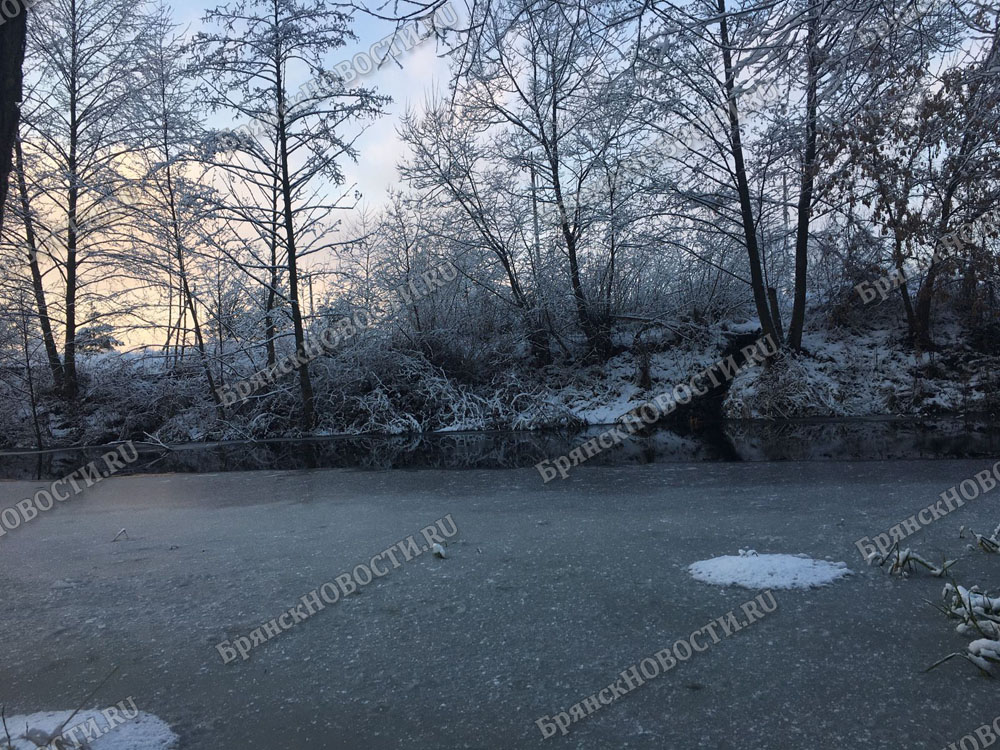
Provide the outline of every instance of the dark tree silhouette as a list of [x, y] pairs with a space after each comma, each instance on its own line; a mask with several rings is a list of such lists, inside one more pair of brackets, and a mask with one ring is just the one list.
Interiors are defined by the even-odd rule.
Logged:
[[19, 118], [19, 104], [21, 100], [22, 84], [22, 66], [25, 48], [27, 10], [22, 7], [15, 17], [8, 20], [0, 26], [0, 229], [3, 224], [3, 215], [12, 163], [12, 154]]

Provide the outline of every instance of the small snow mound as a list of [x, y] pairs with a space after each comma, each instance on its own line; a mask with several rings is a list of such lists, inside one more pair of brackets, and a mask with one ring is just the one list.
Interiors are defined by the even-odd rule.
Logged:
[[[118, 723], [122, 718], [115, 716], [111, 721], [99, 710], [84, 710], [76, 714], [63, 729], [65, 739], [81, 741], [87, 737], [86, 726], [90, 731], [89, 747], [93, 750], [173, 750], [177, 745], [178, 738], [166, 723], [155, 715], [140, 711], [132, 718], [123, 723]], [[52, 711], [20, 715], [6, 716], [6, 723], [9, 730], [14, 750], [38, 750], [37, 745], [24, 737], [26, 726], [33, 735], [40, 732], [47, 734], [56, 731], [63, 722], [72, 715], [72, 711]], [[6, 738], [0, 726], [0, 745], [6, 745]], [[75, 748], [80, 745], [67, 742], [67, 748]]]
[[687, 569], [696, 580], [715, 585], [735, 585], [751, 589], [785, 589], [808, 588], [826, 585], [851, 573], [845, 562], [833, 562], [812, 559], [804, 555], [774, 554], [759, 554], [747, 555], [744, 549], [739, 556], [722, 556], [694, 563]]

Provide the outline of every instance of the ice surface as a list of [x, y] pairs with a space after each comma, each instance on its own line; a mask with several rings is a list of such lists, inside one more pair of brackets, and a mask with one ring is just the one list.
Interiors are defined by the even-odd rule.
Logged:
[[[739, 606], [757, 592], [695, 583], [687, 571], [690, 563], [749, 548], [847, 561], [854, 575], [835, 586], [775, 593], [779, 610], [581, 721], [561, 743], [574, 750], [694, 748], [842, 750], [846, 748], [941, 750], [997, 715], [996, 696], [973, 667], [953, 661], [925, 675], [925, 668], [981, 636], [959, 637], [927, 600], [940, 600], [942, 581], [921, 575], [902, 581], [865, 565], [854, 540], [878, 533], [939, 499], [940, 492], [992, 465], [993, 461], [701, 462], [611, 467], [585, 466], [545, 485], [536, 470], [292, 471], [111, 477], [0, 538], [0, 632], [5, 633], [0, 699], [10, 714], [75, 706], [116, 664], [121, 669], [96, 700], [110, 704], [126, 696], [171, 724], [179, 750], [544, 748], [535, 719], [565, 710], [618, 678], [623, 670]], [[448, 543], [446, 561], [425, 553], [254, 650], [248, 660], [224, 664], [214, 645], [248, 633], [299, 603], [302, 595], [407, 537], [450, 512], [459, 531]], [[999, 519], [989, 496], [922, 528], [912, 545], [933, 561], [962, 549], [957, 527], [993, 528]], [[978, 553], [961, 559], [961, 580], [995, 583], [997, 556]], [[0, 482], [0, 509], [31, 495], [48, 481]], [[110, 540], [125, 526], [130, 539]]]

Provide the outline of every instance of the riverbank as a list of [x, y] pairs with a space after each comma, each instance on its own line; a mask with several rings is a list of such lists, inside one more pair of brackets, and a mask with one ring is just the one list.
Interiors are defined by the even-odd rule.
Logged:
[[[651, 399], [665, 397], [713, 365], [720, 384], [689, 409], [681, 408], [672, 417], [675, 427], [727, 419], [762, 419], [902, 417], [921, 418], [976, 414], [1000, 414], [1000, 357], [971, 348], [958, 323], [942, 324], [936, 334], [941, 348], [933, 352], [914, 352], [897, 322], [871, 329], [841, 328], [805, 334], [803, 354], [773, 356], [766, 365], [749, 365], [732, 378], [733, 364], [717, 365], [735, 352], [738, 367], [744, 364], [738, 350], [758, 337], [755, 322], [743, 320], [709, 326], [686, 324], [643, 331], [623, 328], [615, 334], [616, 353], [603, 363], [589, 363], [567, 356], [539, 370], [525, 359], [432, 361], [418, 351], [384, 349], [360, 340], [314, 363], [318, 422], [312, 436], [470, 432], [573, 430], [613, 423]], [[108, 353], [81, 359], [88, 386], [70, 414], [61, 400], [42, 394], [37, 417], [43, 446], [91, 445], [125, 439], [178, 445], [195, 442], [305, 437], [297, 418], [300, 407], [292, 375], [220, 414], [213, 407], [197, 367], [161, 373], [157, 357]], [[12, 423], [2, 431], [7, 448], [36, 442], [33, 415], [26, 411], [5, 415]]]

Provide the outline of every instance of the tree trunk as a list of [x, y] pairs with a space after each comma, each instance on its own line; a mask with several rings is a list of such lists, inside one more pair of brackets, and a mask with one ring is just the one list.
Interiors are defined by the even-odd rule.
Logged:
[[793, 309], [789, 326], [788, 345], [795, 350], [801, 349], [806, 304], [809, 234], [816, 168], [818, 91], [818, 19], [816, 10], [808, 25], [807, 42], [807, 101], [805, 147], [802, 162], [801, 188], [797, 209], [798, 217], [796, 235], [795, 268], [795, 284]]
[[[554, 194], [560, 217], [560, 224], [566, 247], [569, 261], [571, 286], [579, 323], [587, 341], [589, 352], [601, 359], [606, 359], [610, 352], [610, 331], [604, 326], [600, 326], [595, 319], [582, 285], [577, 252], [577, 237], [574, 229], [571, 225], [566, 207], [558, 170], [559, 165], [558, 148], [555, 133], [553, 133], [553, 142], [549, 155]], [[555, 111], [553, 111], [553, 128], [555, 128]]]
[[767, 291], [771, 314], [772, 322], [777, 333], [779, 341], [784, 339], [784, 333], [780, 314], [780, 310], [778, 302], [777, 291], [774, 287], [767, 287]]
[[167, 321], [165, 342], [162, 349], [165, 363], [169, 365], [169, 355], [174, 329], [172, 324], [173, 316], [174, 289], [173, 282], [173, 270], [171, 266], [167, 266], [167, 282], [168, 290], [167, 294], [168, 300], [168, 308], [166, 316]]
[[12, 154], [20, 116], [19, 104], [22, 98], [22, 68], [25, 50], [27, 9], [21, 4], [17, 15], [0, 25], [0, 230], [3, 225], [3, 216], [12, 164]]
[[735, 78], [729, 40], [725, 0], [718, 0], [718, 9], [721, 16], [720, 27], [720, 35], [722, 50], [733, 156], [745, 238], [750, 268], [752, 290], [756, 309], [764, 335], [771, 336], [776, 343], [780, 341], [769, 311], [767, 296], [756, 232], [751, 196], [747, 178], [743, 152], [739, 117], [736, 103]]
[[[934, 346], [930, 333], [930, 324], [931, 308], [937, 277], [940, 271], [941, 264], [937, 259], [937, 252], [935, 251], [923, 282], [917, 294], [915, 310], [916, 331], [915, 342], [922, 351], [931, 350]], [[938, 237], [943, 237], [946, 233], [951, 218], [954, 194], [958, 186], [958, 180], [954, 179], [944, 194], [942, 201], [941, 215], [938, 226]], [[964, 155], [965, 151], [965, 143], [959, 154]], [[935, 243], [939, 244], [941, 240], [936, 238]]]
[[[278, 181], [274, 181], [271, 198], [271, 207], [269, 248], [270, 254], [269, 280], [265, 303], [265, 342], [267, 363], [267, 367], [273, 367], [277, 360], [276, 356], [275, 339], [276, 334], [275, 311], [276, 288], [278, 283], [277, 258], [278, 231], [280, 216], [278, 201], [279, 197]], [[276, 163], [278, 159], [278, 145], [276, 141], [274, 157]]]
[[[296, 350], [301, 353], [305, 351], [305, 337], [300, 305], [298, 285], [298, 276], [292, 195], [284, 103], [284, 90], [280, 71], [282, 70], [280, 55], [275, 68], [279, 72], [276, 87], [278, 98], [278, 144], [280, 159], [279, 165], [283, 206], [284, 227], [286, 235], [287, 265], [289, 274], [289, 298], [293, 322]], [[303, 403], [302, 425], [306, 431], [311, 431], [315, 425], [314, 396], [307, 362], [303, 356], [303, 362], [298, 368], [300, 387]]]
[[41, 452], [44, 448], [42, 436], [38, 405], [31, 362], [32, 358], [29, 343], [29, 328], [26, 314], [22, 319], [22, 340], [28, 393], [37, 450]]
[[78, 175], [78, 147], [79, 133], [77, 75], [78, 69], [77, 10], [75, 2], [71, 2], [73, 37], [71, 41], [69, 84], [69, 149], [67, 167], [69, 181], [67, 207], [67, 238], [65, 272], [66, 288], [65, 303], [64, 374], [65, 394], [67, 398], [74, 399], [78, 392], [78, 382], [76, 366], [76, 316], [78, 217], [79, 180]]
[[529, 344], [533, 358], [537, 366], [544, 367], [552, 364], [552, 355], [549, 343], [549, 334], [545, 324], [544, 310], [538, 305], [539, 273], [541, 269], [540, 228], [537, 194], [537, 180], [534, 159], [529, 160], [532, 202], [533, 232], [533, 244], [534, 256], [532, 261], [536, 291], [534, 302], [530, 309], [525, 311]]
[[916, 335], [917, 326], [914, 311], [903, 269], [902, 238], [897, 235], [895, 239], [893, 254], [894, 264], [899, 276], [902, 280], [899, 286], [901, 296], [907, 321], [908, 329], [911, 339]]
[[29, 261], [33, 290], [39, 317], [40, 327], [54, 385], [59, 390], [63, 390], [63, 370], [55, 343], [45, 295], [42, 277], [37, 258], [37, 240], [34, 230], [34, 223], [32, 218], [25, 174], [22, 148], [20, 138], [15, 138], [16, 165], [26, 241], [28, 246]]
[[[566, 206], [560, 175], [561, 164], [559, 147], [560, 137], [558, 114], [559, 94], [558, 90], [553, 90], [550, 115], [551, 139], [543, 143], [552, 177], [552, 186], [556, 205], [559, 212], [560, 227], [566, 246], [569, 263], [571, 289], [576, 309], [579, 324], [587, 341], [588, 353], [604, 360], [610, 352], [610, 336], [598, 325], [583, 288], [580, 272], [575, 221], [571, 222]], [[553, 70], [552, 79], [554, 87], [557, 77]]]

